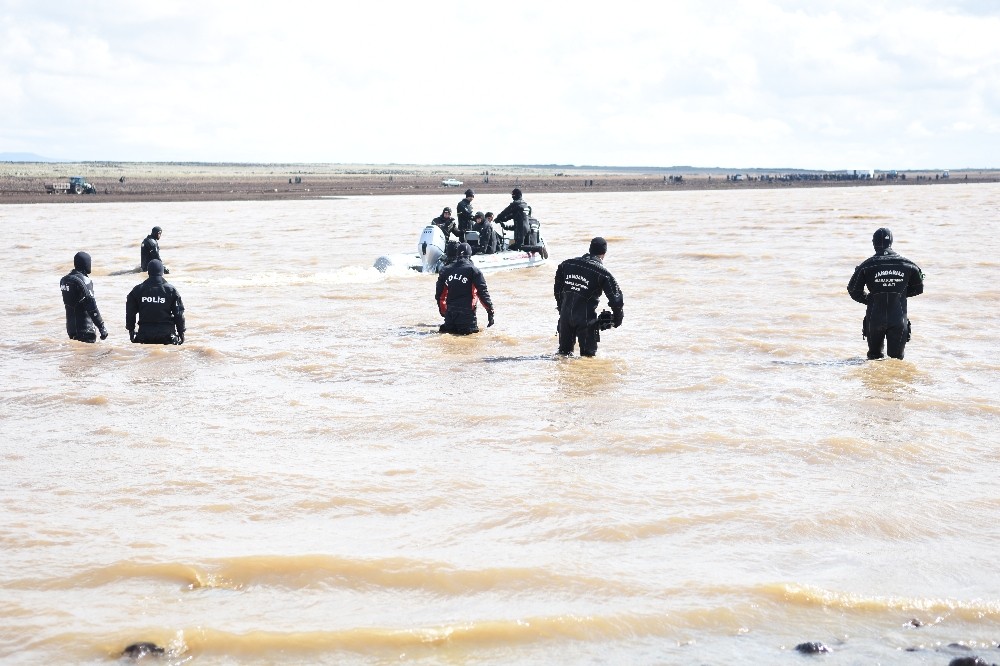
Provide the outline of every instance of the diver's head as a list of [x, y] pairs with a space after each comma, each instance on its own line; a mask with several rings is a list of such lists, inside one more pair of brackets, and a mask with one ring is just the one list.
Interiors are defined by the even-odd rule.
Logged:
[[86, 275], [90, 275], [92, 268], [92, 259], [88, 252], [80, 251], [75, 254], [74, 259], [74, 268]]
[[589, 254], [593, 256], [603, 256], [606, 254], [608, 246], [607, 241], [602, 237], [596, 237], [592, 239], [589, 248]]
[[892, 246], [893, 238], [892, 233], [890, 229], [884, 227], [879, 229], [873, 234], [872, 241], [875, 251], [880, 253]]
[[161, 236], [162, 232], [162, 228], [158, 226], [154, 226], [151, 231], [151, 235], [156, 239], [159, 240]]
[[157, 259], [153, 259], [148, 263], [147, 270], [149, 277], [155, 277], [160, 276], [161, 278], [164, 274], [164, 267], [161, 261]]
[[517, 187], [510, 191], [510, 198], [516, 201], [521, 198], [521, 188]]
[[472, 251], [471, 246], [467, 243], [463, 242], [458, 245], [457, 252], [457, 258], [466, 258], [471, 257]]

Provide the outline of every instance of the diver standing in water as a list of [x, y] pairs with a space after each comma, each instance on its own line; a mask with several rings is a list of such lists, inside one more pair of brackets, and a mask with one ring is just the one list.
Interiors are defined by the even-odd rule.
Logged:
[[590, 244], [588, 253], [580, 257], [564, 260], [557, 269], [554, 284], [554, 294], [559, 314], [558, 328], [559, 338], [559, 354], [571, 355], [578, 341], [581, 356], [596, 356], [602, 322], [596, 312], [601, 293], [605, 295], [612, 310], [611, 326], [618, 328], [623, 321], [623, 295], [615, 279], [602, 263], [608, 247], [605, 238], [595, 237]]
[[[148, 269], [149, 277], [131, 290], [126, 299], [126, 327], [133, 343], [156, 344], [184, 344], [186, 326], [184, 315], [184, 306], [180, 295], [176, 288], [164, 280], [164, 269], [161, 261], [154, 259], [149, 262]], [[135, 330], [137, 316], [139, 327], [138, 334]]]
[[903, 360], [905, 346], [910, 338], [911, 325], [907, 313], [907, 298], [923, 293], [923, 273], [917, 265], [895, 252], [891, 247], [893, 240], [892, 232], [884, 227], [878, 229], [873, 235], [872, 241], [876, 254], [857, 266], [847, 286], [848, 294], [857, 302], [866, 305], [866, 315], [863, 321], [862, 333], [867, 339], [869, 348], [867, 358], [871, 360], [884, 358], [883, 344], [887, 343], [888, 356]]
[[96, 342], [99, 329], [101, 341], [108, 337], [108, 332], [97, 306], [92, 279], [89, 277], [92, 267], [92, 259], [88, 253], [81, 251], [74, 256], [74, 269], [60, 280], [60, 287], [65, 308], [67, 333], [70, 339], [91, 343]]
[[439, 330], [442, 333], [465, 335], [479, 332], [476, 310], [478, 302], [482, 302], [488, 314], [488, 327], [494, 325], [494, 309], [483, 274], [471, 261], [471, 247], [466, 243], [459, 243], [456, 261], [442, 268], [437, 280], [435, 297], [440, 313], [445, 319]]
[[[141, 244], [141, 257], [140, 268], [142, 272], [147, 272], [149, 262], [154, 259], [162, 261], [159, 251], [158, 241], [162, 234], [162, 229], [158, 226], [154, 226], [151, 231], [150, 235], [145, 238]], [[164, 267], [164, 274], [169, 274], [169, 270]]]

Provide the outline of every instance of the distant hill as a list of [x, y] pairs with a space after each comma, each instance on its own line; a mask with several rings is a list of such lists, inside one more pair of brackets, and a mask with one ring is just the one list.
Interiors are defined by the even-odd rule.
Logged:
[[61, 161], [31, 153], [13, 152], [0, 152], [0, 162], [56, 162]]

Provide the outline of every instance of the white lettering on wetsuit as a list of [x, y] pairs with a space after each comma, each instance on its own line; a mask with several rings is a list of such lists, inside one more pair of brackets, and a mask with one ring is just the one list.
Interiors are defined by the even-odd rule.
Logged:
[[875, 273], [874, 281], [881, 286], [888, 287], [893, 287], [899, 284], [905, 278], [905, 274], [903, 272], [896, 270], [882, 270]]
[[458, 274], [450, 274], [445, 282], [450, 282], [453, 280], [460, 281], [464, 284], [468, 282], [467, 278]]
[[163, 297], [149, 297], [143, 296], [145, 297], [141, 297], [141, 301], [145, 303], [166, 303], [166, 299]]
[[585, 290], [589, 287], [589, 280], [583, 276], [578, 274], [569, 274], [564, 277], [564, 283], [567, 288], [577, 292]]

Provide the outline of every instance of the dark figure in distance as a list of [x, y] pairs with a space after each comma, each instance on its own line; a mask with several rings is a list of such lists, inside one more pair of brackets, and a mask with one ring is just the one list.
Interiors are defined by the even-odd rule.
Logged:
[[[149, 277], [131, 290], [126, 299], [126, 325], [132, 342], [150, 344], [183, 344], [186, 328], [184, 314], [184, 306], [180, 295], [174, 286], [165, 281], [163, 263], [155, 259], [149, 262], [148, 269]], [[139, 327], [138, 334], [135, 330], [137, 315]]]
[[494, 325], [494, 309], [483, 274], [471, 261], [471, 248], [466, 242], [458, 245], [457, 260], [442, 269], [437, 280], [435, 297], [440, 313], [445, 319], [439, 330], [443, 333], [463, 335], [479, 332], [478, 322], [476, 317], [477, 301], [483, 303], [488, 315], [488, 327]]
[[474, 215], [473, 217], [472, 201], [475, 196], [473, 189], [467, 189], [465, 192], [465, 198], [459, 201], [456, 208], [457, 212], [457, 222], [459, 234], [459, 241], [464, 242], [465, 238], [464, 234], [472, 228]]
[[478, 245], [474, 249], [474, 254], [492, 254], [497, 252], [499, 247], [499, 239], [491, 222], [487, 222], [482, 212], [477, 212], [474, 217], [474, 223], [471, 230], [477, 232], [479, 236]]
[[92, 266], [91, 256], [86, 252], [80, 251], [74, 257], [74, 269], [60, 280], [60, 284], [66, 315], [66, 327], [69, 338], [90, 343], [96, 342], [98, 330], [102, 340], [107, 338], [108, 332], [97, 306], [92, 279], [89, 276]]
[[602, 263], [607, 250], [607, 241], [600, 236], [591, 241], [588, 253], [580, 257], [564, 260], [557, 269], [554, 284], [554, 294], [559, 314], [558, 330], [559, 336], [559, 354], [571, 355], [575, 345], [578, 341], [581, 356], [595, 356], [600, 338], [598, 317], [596, 310], [602, 293], [606, 296], [613, 315], [613, 327], [618, 328], [623, 320], [623, 295], [615, 279]]
[[[512, 192], [512, 201], [495, 219], [503, 228], [514, 232], [514, 242], [510, 245], [510, 249], [520, 249], [525, 243], [530, 234], [530, 224], [529, 219], [532, 212], [531, 207], [523, 201], [521, 189], [515, 188]], [[511, 221], [511, 226], [502, 223]]]
[[450, 207], [445, 207], [440, 216], [433, 219], [432, 224], [439, 227], [444, 234], [446, 243], [452, 234], [459, 238], [459, 233], [457, 223], [452, 217], [452, 212]]
[[907, 298], [923, 293], [923, 274], [918, 266], [895, 252], [891, 247], [893, 240], [891, 230], [881, 227], [874, 233], [872, 241], [876, 254], [857, 266], [847, 288], [852, 299], [867, 306], [862, 332], [867, 339], [869, 348], [867, 359], [883, 359], [883, 342], [887, 343], [888, 356], [903, 360], [905, 346], [910, 336], [910, 324], [907, 314]]
[[[141, 244], [141, 259], [140, 268], [142, 272], [147, 272], [149, 262], [154, 259], [162, 261], [159, 251], [158, 241], [162, 234], [162, 229], [158, 226], [154, 226], [151, 231], [150, 235], [145, 238]], [[164, 273], [169, 275], [169, 270], [164, 267]]]

